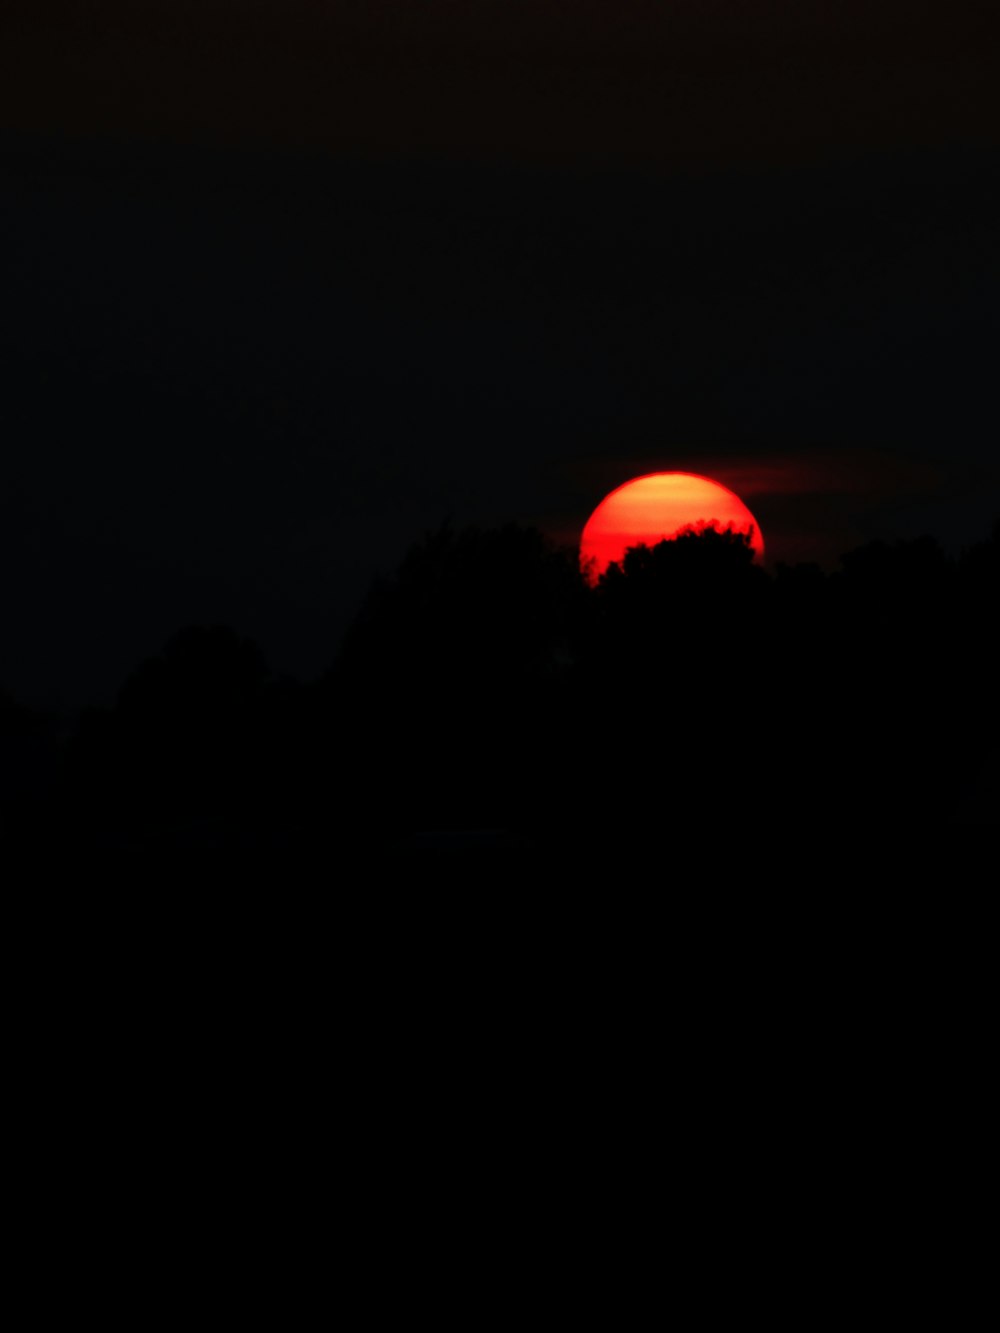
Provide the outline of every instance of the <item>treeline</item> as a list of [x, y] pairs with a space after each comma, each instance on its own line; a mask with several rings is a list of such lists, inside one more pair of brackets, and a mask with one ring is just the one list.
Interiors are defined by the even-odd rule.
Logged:
[[967, 820], [989, 823], [988, 798], [1000, 745], [996, 650], [1000, 596], [1000, 528], [953, 559], [931, 537], [865, 546], [845, 555], [835, 574], [810, 565], [759, 567], [744, 536], [710, 530], [631, 551], [591, 588], [581, 577], [575, 550], [553, 546], [537, 529], [513, 524], [493, 529], [443, 527], [415, 544], [392, 577], [376, 582], [327, 673], [313, 682], [275, 678], [258, 646], [229, 626], [185, 626], [126, 679], [113, 708], [86, 710], [67, 736], [55, 734], [49, 720], [0, 695], [0, 796], [5, 840], [76, 845], [271, 847], [366, 851], [434, 845], [566, 847], [682, 845], [710, 870], [721, 839], [736, 833], [752, 848], [789, 833], [822, 843], [862, 836], [917, 838]]

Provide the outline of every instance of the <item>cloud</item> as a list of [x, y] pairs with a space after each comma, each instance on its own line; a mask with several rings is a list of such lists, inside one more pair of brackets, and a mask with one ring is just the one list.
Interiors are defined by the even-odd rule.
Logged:
[[845, 146], [939, 142], [996, 133], [988, 8], [953, 0], [942, 22], [941, 6], [848, 0], [804, 6], [800, 0], [758, 0], [750, 7], [710, 0], [626, 1], [614, 6], [595, 0], [477, 0], [474, 5], [445, 0], [338, 0], [338, 4], [255, 0], [107, 0], [98, 7], [44, 0], [18, 5], [7, 1], [0, 67], [0, 111], [7, 126], [333, 146], [357, 151], [450, 153], [554, 160], [708, 161], [774, 158], [808, 160]]

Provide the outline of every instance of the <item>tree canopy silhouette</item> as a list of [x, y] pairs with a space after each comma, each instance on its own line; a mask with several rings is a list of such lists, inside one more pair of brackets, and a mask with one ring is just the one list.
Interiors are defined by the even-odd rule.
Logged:
[[114, 708], [86, 710], [65, 743], [9, 700], [0, 698], [0, 791], [8, 821], [26, 818], [25, 790], [56, 827], [81, 829], [104, 822], [126, 831], [214, 818], [281, 827], [370, 848], [427, 830], [517, 830], [571, 849], [602, 841], [657, 844], [666, 836], [707, 849], [716, 837], [841, 839], [858, 830], [879, 838], [948, 823], [960, 809], [982, 809], [1000, 745], [995, 646], [1000, 610], [1000, 522], [986, 539], [951, 559], [931, 537], [858, 547], [829, 575], [814, 565], [761, 567], [745, 534], [708, 527], [651, 545], [638, 544], [591, 585], [574, 550], [552, 544], [536, 529], [512, 523], [496, 528], [442, 526], [413, 544], [394, 572], [373, 585], [327, 674], [310, 684], [274, 680], [259, 646], [226, 625], [186, 625], [123, 680]]

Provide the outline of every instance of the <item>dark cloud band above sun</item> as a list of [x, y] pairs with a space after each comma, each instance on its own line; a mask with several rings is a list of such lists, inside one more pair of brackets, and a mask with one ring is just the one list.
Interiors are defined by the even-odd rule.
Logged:
[[781, 0], [746, 5], [715, 0], [624, 0], [616, 5], [578, 0], [508, 0], [322, 3], [218, 0], [112, 0], [86, 4], [30, 2], [4, 6], [0, 45], [0, 108], [7, 129], [136, 135], [325, 147], [339, 151], [489, 156], [541, 161], [688, 163], [812, 159], [829, 152], [997, 139], [996, 108], [990, 57], [992, 17], [989, 6]]

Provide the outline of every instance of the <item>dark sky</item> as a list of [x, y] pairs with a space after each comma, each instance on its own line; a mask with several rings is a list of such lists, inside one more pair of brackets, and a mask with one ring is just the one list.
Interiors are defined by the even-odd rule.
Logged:
[[818, 559], [830, 568], [852, 544], [931, 532], [953, 550], [985, 536], [999, 509], [996, 391], [1000, 150], [994, 8], [987, 4], [629, 2], [479, 0], [319, 3], [302, 0], [57, 4], [7, 2], [0, 18], [0, 261], [3, 281], [0, 530], [5, 641], [0, 683], [20, 697], [72, 705], [106, 701], [135, 662], [190, 620], [224, 620], [258, 639], [275, 668], [306, 677], [322, 669], [373, 574], [391, 569], [409, 543], [442, 521], [530, 521], [571, 542], [606, 491], [640, 471], [702, 470], [736, 489], [761, 519], [770, 560]]

